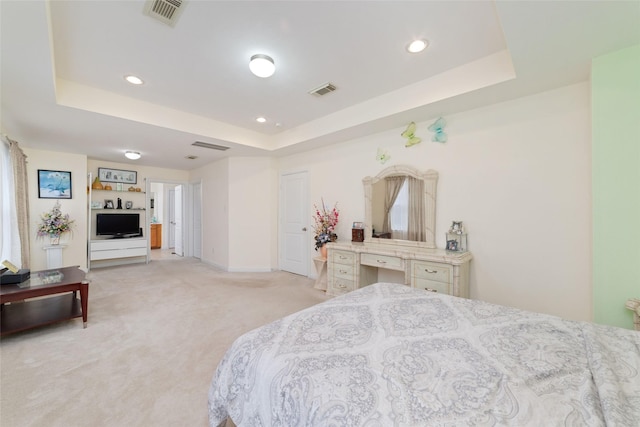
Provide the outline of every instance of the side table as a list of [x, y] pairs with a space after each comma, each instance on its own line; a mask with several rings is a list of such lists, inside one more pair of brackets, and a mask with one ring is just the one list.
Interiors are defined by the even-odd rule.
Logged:
[[325, 291], [327, 290], [327, 259], [323, 257], [315, 257], [313, 259], [317, 273], [317, 276], [314, 288]]

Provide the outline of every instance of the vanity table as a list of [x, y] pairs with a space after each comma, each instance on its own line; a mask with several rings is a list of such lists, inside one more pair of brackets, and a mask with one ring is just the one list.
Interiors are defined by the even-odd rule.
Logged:
[[[407, 165], [397, 165], [386, 168], [375, 177], [367, 177], [363, 179], [365, 202], [365, 242], [338, 242], [328, 243], [327, 270], [327, 294], [337, 296], [377, 282], [379, 269], [388, 269], [403, 273], [404, 284], [413, 287], [468, 298], [469, 294], [469, 266], [473, 257], [470, 252], [458, 252], [435, 248], [435, 232], [436, 192], [438, 173], [433, 170], [423, 172]], [[388, 189], [393, 185], [386, 182], [399, 180], [411, 181], [410, 204], [420, 215], [421, 220], [408, 235], [415, 237], [403, 239], [393, 239], [394, 232], [390, 231], [385, 213], [393, 192]], [[373, 229], [384, 231], [373, 234]]]
[[412, 287], [468, 298], [469, 294], [469, 266], [472, 256], [470, 252], [455, 253], [440, 249], [436, 249], [401, 247], [393, 247], [371, 243], [341, 243], [336, 242], [328, 244], [328, 294], [336, 296], [352, 291], [364, 286], [378, 282], [378, 270], [382, 268], [404, 272], [404, 284]]

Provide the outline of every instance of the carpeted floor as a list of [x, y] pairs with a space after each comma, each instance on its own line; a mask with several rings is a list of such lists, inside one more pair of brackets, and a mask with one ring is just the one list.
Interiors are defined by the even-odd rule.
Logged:
[[207, 426], [207, 389], [218, 362], [236, 337], [256, 327], [327, 299], [324, 292], [313, 289], [313, 280], [285, 272], [261, 273], [226, 273], [192, 259], [169, 257], [143, 264], [92, 270], [88, 277], [91, 281], [89, 293], [89, 327], [83, 330], [81, 318], [2, 338], [0, 342], [0, 426], [5, 427], [44, 426]]

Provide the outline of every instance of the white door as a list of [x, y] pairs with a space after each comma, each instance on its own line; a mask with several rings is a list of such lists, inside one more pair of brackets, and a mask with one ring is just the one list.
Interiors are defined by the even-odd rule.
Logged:
[[308, 213], [308, 175], [307, 171], [281, 175], [280, 196], [280, 234], [279, 238], [280, 246], [280, 269], [301, 275], [308, 276], [309, 259], [309, 229], [310, 217]]
[[200, 259], [201, 257], [202, 234], [201, 215], [201, 183], [197, 183], [193, 185], [193, 246], [193, 257]]
[[184, 256], [183, 243], [183, 224], [182, 195], [183, 185], [178, 185], [175, 189], [175, 215], [174, 219], [175, 223], [175, 247], [174, 251], [176, 255], [180, 256]]
[[168, 246], [171, 250], [175, 248], [175, 189], [171, 188], [168, 192], [168, 205], [169, 213], [168, 217], [169, 219], [168, 240]]

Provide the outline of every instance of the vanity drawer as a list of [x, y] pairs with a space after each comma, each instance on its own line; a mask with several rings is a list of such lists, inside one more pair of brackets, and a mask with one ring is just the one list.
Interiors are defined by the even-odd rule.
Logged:
[[337, 250], [331, 250], [330, 252], [331, 258], [334, 263], [343, 264], [354, 265], [356, 261], [356, 253], [352, 252]]
[[333, 274], [334, 278], [340, 278], [352, 280], [355, 278], [355, 269], [353, 265], [337, 264], [333, 266]]
[[413, 278], [412, 282], [414, 288], [426, 290], [451, 295], [452, 293], [451, 288], [451, 284], [442, 282], [418, 278]]
[[331, 294], [336, 296], [356, 290], [355, 281], [351, 280], [347, 280], [339, 278], [334, 278], [331, 285], [332, 290]]
[[420, 261], [414, 261], [412, 264], [412, 277], [418, 279], [422, 279], [447, 283], [452, 283], [452, 266], [445, 264]]
[[398, 270], [404, 270], [404, 263], [402, 258], [398, 257], [379, 255], [367, 253], [363, 253], [361, 256], [361, 264], [371, 266], [384, 268]]

